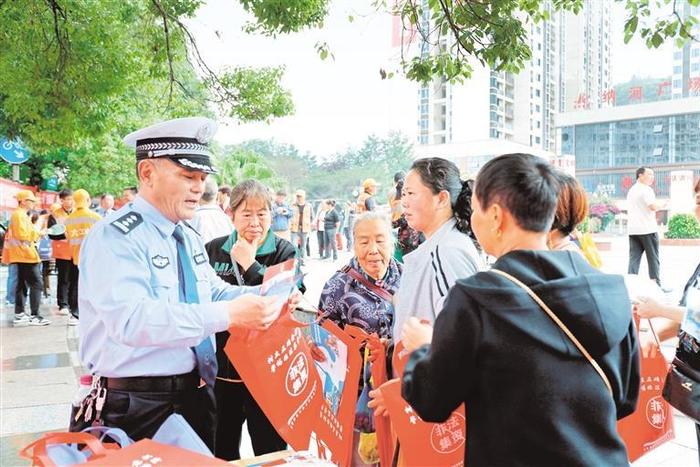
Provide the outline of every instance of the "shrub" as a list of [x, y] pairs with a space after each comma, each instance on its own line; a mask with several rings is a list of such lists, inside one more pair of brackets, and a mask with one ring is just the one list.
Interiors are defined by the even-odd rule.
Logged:
[[673, 239], [691, 239], [700, 238], [700, 225], [694, 215], [690, 214], [676, 214], [671, 217], [668, 224], [668, 230], [666, 233], [666, 238]]

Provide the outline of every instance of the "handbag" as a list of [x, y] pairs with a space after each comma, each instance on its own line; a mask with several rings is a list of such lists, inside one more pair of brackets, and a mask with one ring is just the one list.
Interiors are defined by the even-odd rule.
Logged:
[[696, 424], [700, 423], [700, 373], [689, 365], [676, 357], [672, 363], [664, 385], [662, 394], [664, 399], [677, 409], [694, 420]]

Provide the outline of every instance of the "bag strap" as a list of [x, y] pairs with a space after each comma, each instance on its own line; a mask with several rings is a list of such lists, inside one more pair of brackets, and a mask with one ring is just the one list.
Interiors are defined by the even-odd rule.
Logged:
[[605, 384], [611, 396], [613, 393], [609, 380], [599, 365], [568, 328], [557, 316], [530, 288], [513, 276], [503, 271], [494, 268], [490, 270], [508, 279], [526, 291], [569, 338], [594, 368], [600, 376]]
[[105, 455], [106, 451], [102, 443], [96, 437], [91, 434], [82, 432], [55, 432], [48, 433], [24, 448], [19, 452], [19, 456], [34, 461], [34, 459], [40, 459], [45, 466], [51, 466], [55, 465], [48, 456], [47, 451], [47, 445], [56, 444], [86, 444], [92, 454], [89, 459], [94, 459]]
[[361, 283], [371, 291], [377, 295], [381, 298], [389, 302], [392, 302], [393, 296], [386, 290], [381, 288], [375, 284], [366, 279], [360, 272], [348, 265], [347, 265], [340, 270], [349, 275], [354, 279]]

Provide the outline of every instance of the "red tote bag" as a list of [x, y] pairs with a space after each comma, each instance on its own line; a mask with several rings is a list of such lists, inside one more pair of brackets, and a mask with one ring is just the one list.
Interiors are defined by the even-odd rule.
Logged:
[[466, 420], [463, 404], [443, 423], [432, 423], [424, 422], [401, 396], [401, 380], [393, 380], [380, 387], [393, 426], [400, 443], [400, 466], [463, 466], [464, 462], [466, 438]]
[[[630, 462], [634, 462], [646, 453], [675, 438], [672, 409], [668, 402], [662, 398], [662, 391], [668, 370], [668, 364], [659, 350], [654, 357], [645, 357], [640, 354], [641, 372], [639, 398], [637, 408], [633, 413], [619, 421], [617, 425], [618, 432], [626, 445]], [[651, 331], [658, 344], [658, 340], [649, 322]], [[639, 318], [635, 317], [635, 323], [639, 330]]]

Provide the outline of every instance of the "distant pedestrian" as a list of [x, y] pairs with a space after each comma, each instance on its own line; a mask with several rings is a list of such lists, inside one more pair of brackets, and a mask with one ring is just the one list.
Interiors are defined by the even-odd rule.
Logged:
[[[52, 241], [52, 254], [55, 259], [55, 264], [57, 271], [57, 304], [60, 315], [69, 315], [69, 304], [68, 300], [70, 273], [72, 263], [70, 247], [67, 239], [64, 233], [56, 235], [49, 234], [49, 237]], [[73, 191], [69, 189], [63, 189], [59, 194], [60, 204], [53, 208], [49, 217], [47, 226], [49, 229], [57, 224], [64, 224], [66, 219], [73, 210], [74, 204]]]
[[130, 203], [134, 201], [135, 198], [138, 193], [138, 187], [134, 186], [130, 186], [132, 187], [128, 187], [123, 190], [123, 198], [124, 204]]
[[655, 193], [651, 187], [654, 183], [654, 171], [647, 167], [640, 167], [636, 172], [636, 182], [629, 190], [627, 196], [628, 216], [629, 254], [628, 274], [638, 274], [642, 253], [646, 254], [649, 276], [661, 287], [660, 276], [659, 241], [658, 228], [656, 220], [656, 212], [666, 206], [661, 203], [657, 202]]
[[363, 192], [358, 196], [357, 201], [356, 214], [358, 215], [364, 212], [376, 210], [376, 203], [375, 194], [379, 185], [373, 178], [368, 178], [363, 181]]
[[328, 210], [327, 200], [322, 200], [319, 204], [316, 215], [315, 219], [314, 224], [317, 234], [318, 249], [320, 258], [324, 258], [325, 248], [325, 217]]
[[293, 214], [291, 226], [292, 244], [296, 247], [298, 247], [301, 260], [307, 255], [310, 255], [307, 248], [308, 244], [308, 236], [311, 231], [312, 206], [306, 202], [306, 194], [304, 190], [297, 190], [295, 194], [295, 202], [292, 206]]
[[108, 193], [104, 193], [100, 198], [100, 202], [99, 206], [96, 211], [101, 217], [105, 217], [115, 211], [114, 206], [114, 197]]
[[286, 201], [286, 192], [282, 190], [277, 191], [275, 200], [272, 205], [272, 222], [271, 229], [279, 237], [289, 241], [291, 240], [290, 229], [290, 222], [294, 215], [292, 209]]
[[75, 209], [66, 219], [65, 223], [66, 227], [66, 234], [71, 250], [71, 264], [69, 286], [69, 307], [71, 316], [69, 318], [68, 325], [74, 326], [79, 324], [78, 292], [79, 272], [78, 266], [81, 248], [83, 241], [94, 224], [101, 219], [100, 215], [94, 212], [89, 209], [90, 201], [90, 195], [85, 189], [79, 189], [74, 192]]
[[[29, 190], [22, 190], [17, 193], [18, 206], [12, 213], [9, 229], [6, 234], [4, 249], [7, 249], [7, 258], [9, 262], [16, 265], [18, 280], [15, 296], [15, 314], [13, 322], [13, 326], [24, 326], [28, 325], [39, 326], [49, 325], [50, 321], [42, 317], [39, 313], [42, 291], [42, 284], [40, 267], [41, 263], [36, 243], [46, 231], [38, 231], [27, 214], [33, 209], [37, 202], [34, 193]], [[25, 287], [29, 289], [31, 317], [24, 314]]]
[[338, 259], [336, 238], [336, 233], [340, 223], [340, 219], [336, 210], [335, 209], [335, 200], [326, 200], [326, 213], [323, 221], [324, 225], [324, 250], [323, 259], [327, 259], [331, 258], [331, 251], [332, 253], [332, 258], [334, 261]]
[[231, 219], [217, 203], [218, 186], [214, 178], [210, 177], [205, 181], [205, 185], [199, 205], [191, 222], [192, 227], [199, 233], [205, 243], [210, 241], [215, 238], [229, 235], [233, 229], [233, 225]]

